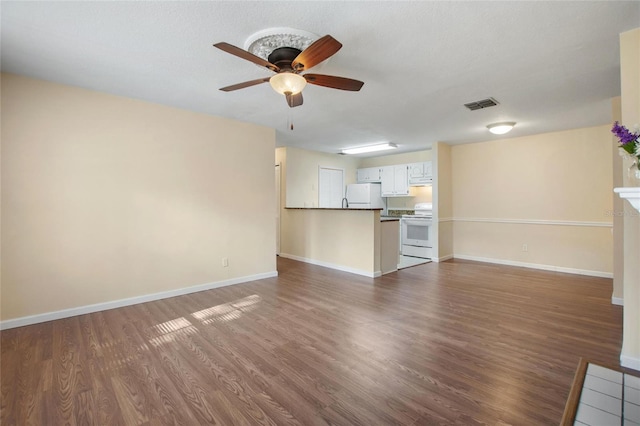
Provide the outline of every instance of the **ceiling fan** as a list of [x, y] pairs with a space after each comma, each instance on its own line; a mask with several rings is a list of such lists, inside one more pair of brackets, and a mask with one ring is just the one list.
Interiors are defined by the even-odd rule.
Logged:
[[299, 73], [306, 71], [335, 54], [343, 45], [328, 34], [314, 42], [308, 47], [302, 51], [293, 47], [279, 47], [272, 51], [266, 60], [245, 50], [224, 42], [214, 44], [214, 46], [226, 52], [267, 68], [277, 74], [273, 76], [244, 82], [224, 87], [219, 90], [228, 92], [268, 82], [276, 92], [284, 95], [289, 106], [293, 108], [303, 104], [302, 90], [307, 83], [337, 89], [352, 91], [359, 91], [364, 83], [357, 80], [335, 76], [309, 73], [303, 75]]

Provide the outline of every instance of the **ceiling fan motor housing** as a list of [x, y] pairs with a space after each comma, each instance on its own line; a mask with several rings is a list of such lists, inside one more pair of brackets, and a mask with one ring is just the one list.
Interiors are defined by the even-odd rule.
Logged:
[[274, 50], [268, 57], [268, 62], [269, 62], [277, 66], [283, 71], [294, 71], [291, 65], [294, 60], [301, 52], [300, 50], [295, 48], [289, 47], [281, 47]]

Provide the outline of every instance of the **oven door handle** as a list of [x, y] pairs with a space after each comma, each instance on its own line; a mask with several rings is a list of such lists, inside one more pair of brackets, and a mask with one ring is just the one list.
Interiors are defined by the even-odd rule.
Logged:
[[432, 220], [430, 219], [403, 219], [403, 222], [408, 225], [419, 226], [431, 226], [432, 224]]

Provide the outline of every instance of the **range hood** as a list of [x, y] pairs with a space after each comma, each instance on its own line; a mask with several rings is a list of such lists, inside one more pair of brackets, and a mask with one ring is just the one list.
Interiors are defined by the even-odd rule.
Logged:
[[421, 178], [410, 178], [409, 181], [409, 186], [432, 186], [433, 180], [431, 177], [428, 178], [425, 177]]

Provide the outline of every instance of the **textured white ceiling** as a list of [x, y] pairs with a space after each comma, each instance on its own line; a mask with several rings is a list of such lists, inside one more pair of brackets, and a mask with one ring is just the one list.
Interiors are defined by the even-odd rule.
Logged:
[[[277, 144], [335, 153], [344, 148], [388, 140], [397, 144], [403, 152], [429, 148], [433, 142], [464, 143], [494, 139], [484, 126], [495, 121], [517, 121], [517, 127], [505, 138], [610, 123], [612, 97], [620, 95], [618, 34], [640, 26], [640, 2], [562, 2], [558, 1], [510, 2], [348, 2], [21, 2], [1, 1], [1, 65], [3, 71], [264, 125], [277, 129]], [[344, 45], [334, 57], [311, 71], [359, 79], [366, 83], [360, 92], [348, 92], [309, 85], [304, 90], [304, 105], [293, 109], [267, 83], [226, 94], [217, 88], [270, 75], [269, 71], [214, 48], [211, 44], [222, 41], [241, 47], [250, 35], [265, 28], [286, 26], [321, 34], [330, 34]], [[462, 104], [493, 96], [501, 105], [471, 113]], [[287, 122], [294, 121], [294, 131], [288, 130]]]

